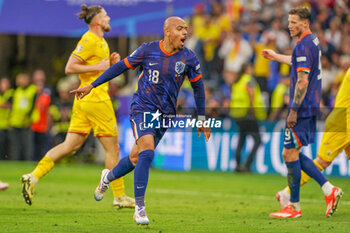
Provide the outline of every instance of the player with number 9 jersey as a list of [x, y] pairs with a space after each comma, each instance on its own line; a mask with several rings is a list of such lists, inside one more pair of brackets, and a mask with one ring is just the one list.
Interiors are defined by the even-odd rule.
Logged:
[[297, 73], [301, 71], [308, 73], [308, 77], [309, 83], [305, 98], [302, 102], [298, 112], [298, 118], [304, 118], [319, 115], [319, 110], [321, 94], [321, 64], [320, 60], [321, 56], [321, 52], [318, 38], [310, 31], [306, 31], [303, 35], [293, 50], [292, 59], [291, 75], [290, 98], [289, 106], [291, 109], [293, 101], [295, 92], [295, 86], [297, 83]]

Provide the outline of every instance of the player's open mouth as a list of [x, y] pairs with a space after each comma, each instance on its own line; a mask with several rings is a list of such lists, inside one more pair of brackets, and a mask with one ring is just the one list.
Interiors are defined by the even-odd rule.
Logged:
[[187, 38], [182, 38], [181, 41], [181, 45], [184, 46], [186, 39]]

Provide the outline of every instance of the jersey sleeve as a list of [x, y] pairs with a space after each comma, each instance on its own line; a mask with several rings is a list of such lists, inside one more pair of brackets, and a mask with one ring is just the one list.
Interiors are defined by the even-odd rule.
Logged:
[[82, 62], [85, 62], [87, 59], [95, 54], [94, 47], [95, 49], [95, 42], [92, 41], [88, 39], [82, 38], [78, 43], [75, 49], [72, 53], [71, 55], [76, 58]]
[[127, 68], [132, 69], [134, 69], [142, 63], [143, 59], [145, 56], [145, 44], [143, 44], [138, 48], [130, 55], [128, 57], [124, 58], [124, 62]]
[[310, 73], [312, 64], [312, 59], [311, 48], [304, 44], [300, 44], [300, 46], [297, 46], [296, 57], [296, 66], [297, 72], [303, 72]]
[[189, 63], [190, 63], [187, 71], [187, 75], [190, 82], [195, 82], [199, 80], [202, 76], [200, 68], [200, 64], [198, 59], [196, 55], [194, 53], [191, 59]]

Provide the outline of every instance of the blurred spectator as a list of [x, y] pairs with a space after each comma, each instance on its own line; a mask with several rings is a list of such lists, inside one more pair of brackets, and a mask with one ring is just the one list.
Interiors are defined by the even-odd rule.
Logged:
[[206, 116], [213, 118], [218, 118], [221, 116], [220, 105], [219, 99], [215, 95], [210, 87], [206, 87], [205, 89], [206, 103]]
[[219, 57], [224, 59], [224, 70], [228, 70], [237, 73], [239, 72], [244, 64], [248, 63], [253, 53], [252, 47], [251, 46], [247, 41], [243, 39], [240, 31], [238, 28], [234, 28], [232, 32], [228, 34], [219, 50]]
[[11, 134], [11, 150], [13, 159], [18, 160], [30, 160], [30, 132], [29, 127], [31, 122], [31, 118], [34, 107], [34, 104], [36, 92], [36, 87], [30, 83], [30, 78], [29, 74], [25, 73], [19, 73], [16, 78], [16, 85], [17, 87], [14, 92], [13, 99], [12, 108], [10, 116]]
[[[290, 70], [290, 66], [286, 64], [281, 64], [278, 62], [274, 61], [270, 61], [270, 67], [269, 65], [270, 75], [268, 79], [268, 88], [270, 93], [272, 93], [274, 89], [275, 89], [279, 82], [280, 77], [283, 76], [289, 76]], [[293, 50], [291, 47], [288, 47], [284, 52], [285, 54], [289, 54], [291, 55]]]
[[333, 16], [333, 13], [331, 12], [329, 7], [322, 1], [318, 1], [317, 7], [318, 7], [317, 11], [316, 21], [320, 23], [321, 23], [322, 27], [323, 30], [327, 29], [329, 26], [330, 21]]
[[334, 45], [329, 42], [326, 38], [323, 30], [321, 31], [319, 31], [317, 35], [318, 39], [319, 39], [321, 51], [323, 55], [328, 56], [330, 59], [331, 57], [331, 55], [336, 52], [336, 49]]
[[326, 56], [322, 56], [321, 58], [322, 70], [321, 74], [322, 82], [322, 93], [324, 94], [329, 91], [330, 86], [334, 79], [338, 71], [330, 61], [330, 59]]
[[214, 0], [211, 5], [212, 6], [212, 10], [211, 14], [212, 16], [212, 20], [213, 24], [218, 25], [220, 29], [220, 37], [226, 36], [227, 32], [231, 31], [231, 27], [230, 26], [231, 24], [229, 16], [225, 13], [223, 8], [223, 4], [219, 2]]
[[339, 17], [344, 22], [346, 21], [349, 14], [350, 14], [349, 5], [349, 1], [347, 0], [336, 0], [334, 5], [333, 8], [335, 16]]
[[257, 82], [258, 83], [261, 90], [265, 106], [269, 106], [269, 98], [268, 81], [270, 73], [270, 61], [264, 58], [261, 53], [265, 48], [271, 49], [275, 49], [275, 45], [276, 39], [274, 35], [275, 34], [271, 34], [265, 33], [263, 36], [262, 41], [264, 42], [252, 41], [252, 45], [256, 54], [254, 62], [254, 75]]
[[31, 129], [33, 133], [33, 148], [31, 158], [33, 161], [37, 161], [42, 158], [45, 153], [45, 145], [46, 133], [48, 129], [48, 124], [49, 110], [51, 99], [50, 95], [46, 92], [50, 91], [48, 89], [45, 91], [45, 79], [35, 79], [33, 75], [34, 84], [36, 87], [36, 97], [35, 106], [32, 117]]
[[[256, 152], [261, 142], [258, 121], [266, 119], [267, 113], [264, 105], [259, 86], [252, 76], [252, 67], [249, 65], [243, 65], [240, 73], [232, 86], [231, 104], [230, 113], [239, 128], [239, 139], [235, 156], [237, 165], [236, 170], [238, 172], [250, 172], [250, 167], [255, 157]], [[249, 134], [254, 138], [254, 145], [244, 165], [241, 164], [241, 152], [245, 143], [246, 139]]]
[[350, 56], [350, 35], [346, 35], [348, 36], [343, 36], [342, 39], [342, 43], [341, 43], [339, 51], [341, 51], [341, 55], [348, 56]]
[[212, 20], [211, 15], [207, 14], [204, 17], [204, 24], [199, 28], [198, 29], [198, 36], [202, 43], [203, 49], [204, 54], [203, 55], [201, 70], [205, 80], [210, 80], [211, 82], [211, 73], [213, 66], [213, 61], [215, 52], [218, 42], [221, 33], [220, 26], [212, 22]]
[[285, 75], [280, 77], [279, 83], [274, 90], [272, 94], [271, 101], [271, 111], [269, 116], [269, 120], [274, 120], [285, 119], [287, 115], [289, 100], [289, 95], [290, 77], [287, 75]]
[[178, 96], [178, 100], [177, 104], [178, 114], [190, 115], [194, 115], [195, 113], [196, 106], [194, 96], [193, 98], [193, 93], [191, 85], [189, 80], [187, 78], [183, 83]]
[[325, 98], [326, 102], [324, 103], [327, 108], [328, 106], [328, 109], [329, 111], [333, 109], [335, 102], [336, 96], [338, 92], [340, 85], [340, 83], [331, 83], [330, 87], [329, 85], [329, 90]]
[[38, 85], [42, 85], [43, 82], [44, 86], [44, 87], [42, 92], [47, 94], [51, 96], [51, 88], [47, 85], [46, 80], [46, 75], [44, 71], [45, 70], [40, 69], [35, 69], [32, 75], [32, 78], [33, 84], [37, 86]]
[[191, 24], [188, 26], [187, 37], [185, 42], [185, 46], [189, 49], [193, 50], [201, 60], [200, 59], [200, 63], [202, 63], [203, 51], [201, 46], [202, 46], [201, 42], [198, 37], [198, 36], [195, 35], [193, 31], [193, 27]]
[[57, 89], [59, 97], [54, 99], [51, 105], [49, 110], [53, 121], [53, 125], [51, 131], [53, 138], [53, 147], [63, 142], [66, 136], [69, 126], [70, 118], [72, 113], [71, 112], [73, 104], [73, 98], [75, 97], [68, 92], [73, 89], [72, 85], [74, 82], [74, 78], [63, 78], [58, 82]]
[[350, 35], [350, 19], [346, 19], [343, 23], [341, 29], [342, 37], [345, 37]]
[[267, 34], [265, 38], [262, 39], [274, 39], [273, 43], [278, 51], [283, 52], [290, 46], [290, 42], [288, 33], [284, 30], [282, 28], [282, 24], [281, 19], [277, 18], [274, 18], [271, 24], [271, 29], [267, 30]]
[[204, 24], [205, 8], [205, 7], [202, 3], [198, 3], [194, 8], [194, 13], [192, 17], [193, 32], [194, 36], [196, 36], [198, 39], [200, 36], [201, 30]]
[[2, 77], [0, 80], [0, 160], [9, 159], [10, 147], [9, 133], [9, 129], [10, 125], [9, 124], [10, 112], [12, 101], [13, 93], [14, 91], [11, 87], [9, 79], [6, 77]]
[[[108, 92], [110, 96], [116, 115], [117, 121], [118, 123], [121, 119], [121, 117], [128, 115], [129, 111], [129, 103], [125, 101], [123, 100], [121, 96], [122, 96], [121, 91], [122, 87], [125, 83], [126, 82], [124, 74], [122, 74], [117, 78], [115, 78], [109, 81], [109, 88]], [[124, 106], [125, 102], [126, 102], [127, 106]]]
[[238, 79], [237, 76], [238, 74], [235, 72], [228, 70], [224, 70], [223, 75], [224, 82], [221, 86], [220, 91], [221, 97], [224, 99], [231, 99], [231, 92], [232, 86], [237, 79]]
[[341, 40], [341, 33], [340, 28], [341, 22], [340, 18], [336, 17], [334, 17], [330, 22], [330, 26], [325, 32], [325, 39], [333, 44], [336, 49], [339, 49]]
[[334, 82], [339, 85], [340, 85], [343, 80], [347, 70], [350, 66], [350, 55], [341, 55], [339, 59], [339, 68], [340, 68], [334, 79]]

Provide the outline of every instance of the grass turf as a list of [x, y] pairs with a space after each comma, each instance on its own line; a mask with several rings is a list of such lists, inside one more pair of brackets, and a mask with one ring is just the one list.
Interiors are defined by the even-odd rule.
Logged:
[[[112, 205], [112, 193], [110, 189], [101, 202], [96, 202], [93, 197], [93, 192], [100, 179], [100, 173], [103, 167], [96, 165], [59, 164], [45, 177], [40, 181], [36, 188], [33, 206], [26, 205], [21, 195], [21, 184], [19, 180], [22, 174], [30, 172], [34, 167], [36, 163], [28, 162], [16, 162], [0, 161], [0, 179], [9, 183], [9, 190], [0, 191], [0, 232], [134, 232], [230, 232], [349, 232], [350, 226], [350, 179], [342, 178], [330, 178], [331, 182], [341, 187], [345, 194], [340, 203], [338, 212], [331, 218], [324, 217], [326, 207], [322, 193], [316, 182], [312, 181], [301, 189], [301, 203], [303, 215], [300, 219], [273, 219], [268, 216], [270, 212], [279, 211], [279, 206], [274, 197], [276, 192], [284, 187], [286, 183], [286, 178], [276, 175], [256, 175], [198, 171], [182, 172], [151, 170], [149, 183], [146, 195], [146, 211], [151, 223], [147, 226], [138, 226], [132, 221], [133, 209], [125, 209], [117, 210]], [[125, 179], [127, 195], [133, 196], [133, 175], [129, 174]]]

